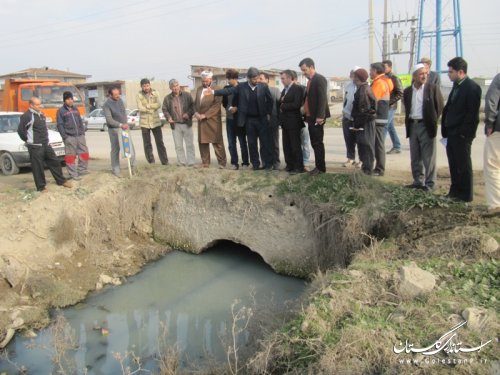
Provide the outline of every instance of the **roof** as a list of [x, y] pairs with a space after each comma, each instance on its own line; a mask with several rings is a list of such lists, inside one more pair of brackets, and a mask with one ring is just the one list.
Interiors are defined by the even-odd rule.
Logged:
[[76, 83], [75, 86], [80, 87], [87, 87], [98, 86], [113, 85], [122, 84], [126, 82], [122, 80], [115, 80], [113, 81], [106, 81], [90, 82], [80, 83]]
[[[225, 72], [230, 69], [235, 69], [241, 74], [246, 74], [249, 68], [236, 68], [222, 67], [218, 67], [207, 65], [191, 65], [191, 73], [192, 71], [191, 77], [200, 77], [202, 71], [207, 70], [212, 71], [214, 75], [225, 75]], [[273, 69], [259, 69], [260, 72], [264, 72], [270, 75], [279, 75], [284, 70], [278, 69], [271, 68]]]
[[22, 112], [6, 111], [0, 111], [0, 116], [11, 115], [21, 115], [24, 113]]
[[80, 78], [90, 78], [91, 75], [80, 74], [62, 70], [47, 68], [49, 67], [42, 67], [40, 68], [30, 68], [2, 75], [0, 75], [0, 78], [6, 78], [14, 76], [19, 76], [32, 77], [36, 75], [45, 76], [61, 77]]

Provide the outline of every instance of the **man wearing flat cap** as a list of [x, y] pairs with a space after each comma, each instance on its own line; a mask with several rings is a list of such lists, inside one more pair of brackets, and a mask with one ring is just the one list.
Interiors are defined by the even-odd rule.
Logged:
[[82, 119], [78, 110], [74, 105], [74, 98], [71, 92], [67, 91], [63, 93], [63, 106], [57, 111], [57, 128], [65, 144], [65, 164], [71, 179], [78, 180], [84, 175], [88, 173], [88, 167], [89, 155], [85, 135], [85, 128]]
[[444, 104], [439, 85], [430, 82], [426, 66], [420, 62], [413, 69], [413, 81], [412, 85], [404, 90], [403, 97], [403, 101], [405, 109], [405, 116], [406, 136], [410, 141], [410, 153], [413, 182], [406, 187], [420, 189], [431, 191], [435, 189], [436, 171], [436, 144], [437, 126], [438, 120], [442, 112]]
[[[259, 72], [257, 68], [250, 67], [247, 72], [247, 83], [240, 83], [236, 86], [213, 91], [215, 96], [221, 96], [238, 95], [238, 109], [237, 126], [245, 127], [247, 133], [249, 152], [253, 170], [264, 169], [269, 170], [273, 170], [273, 158], [269, 125], [269, 121], [273, 108], [273, 100], [268, 85], [259, 82]], [[260, 154], [262, 158], [262, 166], [259, 154], [258, 143], [260, 143]]]
[[196, 92], [194, 105], [195, 109], [194, 117], [198, 120], [198, 137], [200, 153], [203, 168], [208, 168], [210, 164], [210, 143], [212, 144], [220, 169], [225, 169], [227, 160], [223, 141], [221, 111], [222, 97], [214, 97], [211, 86], [213, 73], [209, 71], [203, 71], [201, 74], [202, 82], [202, 86], [198, 87]]

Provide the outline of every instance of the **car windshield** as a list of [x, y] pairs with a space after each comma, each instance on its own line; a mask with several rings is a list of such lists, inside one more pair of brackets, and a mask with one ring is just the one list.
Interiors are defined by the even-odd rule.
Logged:
[[0, 115], [0, 133], [10, 133], [17, 132], [18, 127], [20, 120], [20, 115]]
[[52, 86], [40, 86], [36, 87], [36, 96], [41, 99], [42, 103], [45, 107], [50, 106], [63, 106], [63, 93], [67, 91], [71, 92], [73, 94], [74, 104], [82, 104], [82, 99], [80, 94], [75, 87], [67, 86], [61, 86], [56, 85]]
[[97, 109], [93, 111], [89, 114], [89, 117], [103, 117], [103, 114], [101, 109]]

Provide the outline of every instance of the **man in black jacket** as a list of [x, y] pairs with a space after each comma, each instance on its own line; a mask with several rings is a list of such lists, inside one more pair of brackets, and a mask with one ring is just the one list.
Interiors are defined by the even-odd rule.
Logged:
[[[258, 78], [259, 72], [257, 68], [252, 67], [247, 70], [247, 83], [240, 83], [236, 86], [213, 91], [214, 96], [221, 96], [238, 95], [238, 107], [237, 126], [244, 126], [246, 130], [251, 163], [254, 170], [263, 169], [272, 170], [273, 166], [273, 161], [271, 151], [271, 144], [269, 132], [269, 121], [273, 107], [273, 103], [271, 94], [267, 85], [258, 82]], [[260, 144], [263, 165], [261, 166], [259, 154], [258, 143]]]
[[315, 168], [308, 174], [315, 176], [326, 172], [325, 153], [325, 149], [323, 141], [324, 135], [324, 125], [330, 114], [327, 97], [327, 81], [325, 77], [317, 73], [316, 74], [314, 61], [310, 58], [304, 58], [299, 64], [301, 71], [309, 79], [306, 91], [306, 95], [304, 105], [304, 111], [305, 119], [308, 125], [311, 143], [315, 154]]
[[279, 102], [279, 118], [282, 128], [282, 142], [286, 165], [286, 170], [291, 174], [304, 173], [304, 167], [301, 143], [301, 130], [304, 126], [300, 109], [303, 101], [303, 92], [302, 88], [293, 82], [293, 75], [290, 70], [286, 70], [281, 73], [281, 80], [284, 86]]
[[428, 82], [427, 68], [422, 64], [417, 64], [413, 70], [413, 84], [404, 90], [404, 98], [406, 135], [410, 140], [410, 149], [411, 167], [413, 179], [413, 183], [406, 187], [415, 188], [432, 191], [435, 187], [436, 173], [436, 144], [437, 122], [442, 112], [444, 103], [442, 95], [439, 86]]
[[[63, 139], [65, 146], [65, 159], [66, 167], [71, 178], [76, 180], [80, 179], [82, 175], [88, 174], [88, 168], [89, 154], [85, 136], [85, 128], [82, 119], [78, 110], [73, 104], [73, 95], [70, 91], [63, 92], [63, 99], [64, 105], [57, 111], [57, 128]], [[76, 164], [78, 157], [78, 167]]]
[[54, 151], [49, 144], [49, 136], [45, 116], [41, 111], [41, 103], [40, 99], [36, 97], [32, 97], [29, 101], [30, 108], [21, 116], [18, 128], [18, 133], [21, 139], [25, 142], [28, 149], [32, 171], [37, 191], [43, 192], [47, 192], [44, 168], [44, 163], [47, 165], [58, 185], [68, 188], [72, 187], [71, 182], [66, 180], [63, 176], [61, 164]]
[[481, 98], [481, 87], [467, 76], [467, 63], [462, 57], [456, 57], [448, 62], [448, 76], [453, 83], [453, 87], [443, 111], [442, 122], [442, 134], [443, 138], [447, 138], [447, 143], [446, 148], [449, 165], [451, 180], [450, 190], [448, 194], [449, 198], [456, 199], [468, 202], [473, 201], [473, 180], [471, 154], [471, 148], [472, 142], [475, 137], [479, 121], [479, 113]]
[[[226, 111], [226, 128], [228, 143], [228, 147], [231, 160], [231, 169], [236, 170], [240, 168], [238, 157], [237, 140], [238, 140], [240, 147], [242, 163], [241, 166], [242, 169], [248, 169], [249, 165], [249, 155], [246, 132], [244, 126], [238, 126], [237, 122], [238, 112], [238, 95], [223, 96], [223, 106]], [[226, 79], [228, 80], [228, 84], [224, 88], [234, 87], [238, 85], [239, 72], [234, 69], [228, 69], [226, 72]]]

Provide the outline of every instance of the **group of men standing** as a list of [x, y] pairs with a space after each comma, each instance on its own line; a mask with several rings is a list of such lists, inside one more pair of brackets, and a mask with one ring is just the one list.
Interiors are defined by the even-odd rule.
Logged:
[[[436, 186], [436, 140], [439, 120], [441, 116], [441, 125], [442, 142], [446, 147], [451, 180], [451, 184], [447, 197], [451, 199], [467, 202], [473, 201], [473, 176], [471, 156], [471, 148], [479, 122], [479, 113], [481, 101], [481, 88], [467, 76], [467, 63], [462, 57], [455, 57], [448, 62], [448, 76], [454, 85], [445, 105], [440, 88], [439, 76], [430, 70], [430, 60], [425, 59], [414, 67], [412, 75], [412, 84], [403, 91], [399, 80], [391, 72], [391, 61], [371, 64], [370, 73], [356, 66], [351, 72], [352, 84], [347, 86], [343, 114], [343, 128], [348, 160], [343, 166], [355, 164], [355, 147], [357, 146], [362, 169], [366, 174], [383, 175], [385, 170], [385, 134], [390, 131], [396, 102], [402, 98], [405, 110], [406, 137], [409, 138], [411, 166], [413, 182], [406, 187], [433, 191]], [[484, 165], [487, 199], [490, 213], [500, 213], [500, 148], [496, 133], [500, 130], [499, 119], [500, 76], [496, 75], [486, 96], [485, 119], [487, 140], [485, 148]], [[388, 153], [400, 153], [400, 143], [397, 135], [392, 137], [393, 147]], [[372, 80], [371, 86], [367, 83], [369, 75]]]
[[[226, 112], [226, 126], [231, 169], [279, 170], [279, 125], [282, 129], [282, 144], [285, 160], [285, 170], [292, 174], [307, 172], [303, 163], [307, 157], [304, 146], [304, 134], [308, 133], [315, 156], [315, 168], [308, 174], [315, 176], [326, 172], [324, 138], [324, 123], [330, 115], [327, 96], [327, 80], [317, 73], [313, 59], [305, 58], [298, 65], [308, 80], [307, 87], [297, 84], [297, 75], [292, 69], [281, 72], [282, 91], [269, 86], [269, 76], [253, 67], [248, 69], [246, 82], [239, 82], [239, 73], [235, 70], [227, 70], [228, 85], [223, 88], [212, 87], [212, 72], [202, 72], [202, 85], [197, 88], [194, 99], [191, 94], [181, 90], [178, 80], [172, 79], [169, 83], [171, 91], [162, 101], [147, 79], [141, 80], [141, 90], [137, 95], [141, 129], [146, 158], [149, 163], [155, 163], [151, 138], [153, 133], [161, 164], [168, 165], [168, 156], [163, 140], [159, 113], [160, 107], [172, 129], [178, 166], [195, 166], [195, 155], [192, 126], [193, 116], [198, 122], [198, 141], [202, 167], [207, 168], [210, 164], [210, 143], [213, 148], [220, 168], [226, 168], [227, 161], [222, 132], [222, 105]], [[467, 63], [461, 56], [448, 61], [448, 76], [454, 84], [445, 106], [440, 89], [439, 75], [430, 71], [430, 60], [424, 59], [413, 68], [412, 84], [403, 91], [401, 81], [393, 74], [391, 60], [371, 64], [369, 73], [363, 68], [355, 67], [351, 72], [352, 85], [347, 85], [343, 113], [343, 129], [347, 152], [347, 161], [344, 166], [359, 164], [365, 174], [382, 176], [385, 171], [385, 136], [390, 133], [393, 146], [388, 154], [400, 152], [400, 142], [393, 125], [394, 114], [398, 100], [404, 103], [406, 136], [409, 140], [413, 182], [406, 187], [433, 191], [436, 186], [436, 141], [439, 117], [441, 117], [441, 131], [448, 158], [451, 182], [448, 198], [468, 202], [473, 200], [473, 182], [471, 148], [478, 127], [481, 96], [481, 88], [467, 76]], [[46, 162], [58, 185], [73, 186], [63, 176], [59, 161], [48, 144], [47, 130], [39, 98], [33, 97], [30, 101], [30, 109], [22, 116], [18, 131], [21, 138], [27, 143], [37, 190], [47, 191], [43, 169]], [[500, 75], [496, 75], [488, 91], [485, 106], [485, 132], [487, 137], [484, 154], [484, 171], [489, 212], [500, 214]], [[64, 92], [64, 104], [57, 113], [57, 127], [64, 141], [66, 150], [65, 160], [70, 178], [77, 180], [88, 171], [89, 154], [85, 139], [85, 129], [80, 115], [74, 106], [72, 92]], [[120, 177], [120, 161], [119, 157], [121, 132], [128, 130], [127, 115], [119, 87], [112, 87], [103, 108], [110, 138], [112, 172]], [[132, 169], [136, 164], [133, 143], [130, 139]], [[360, 163], [354, 162], [357, 145]], [[240, 150], [241, 164], [238, 155], [237, 142]]]

